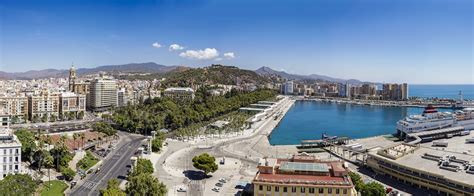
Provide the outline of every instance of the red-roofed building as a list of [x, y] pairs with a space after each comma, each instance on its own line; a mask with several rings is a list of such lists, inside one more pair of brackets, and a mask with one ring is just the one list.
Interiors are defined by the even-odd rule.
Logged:
[[317, 159], [313, 156], [307, 155], [295, 155], [288, 159], [261, 159], [258, 166], [258, 172], [253, 180], [254, 190], [254, 196], [293, 196], [332, 195], [358, 195], [348, 174], [348, 169], [344, 167], [343, 162], [339, 161], [324, 161]]

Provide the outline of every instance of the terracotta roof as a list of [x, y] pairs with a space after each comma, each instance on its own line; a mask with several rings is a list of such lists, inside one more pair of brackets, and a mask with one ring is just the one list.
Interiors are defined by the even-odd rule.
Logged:
[[343, 177], [322, 176], [306, 175], [283, 174], [268, 174], [260, 173], [255, 177], [254, 182], [276, 183], [279, 184], [290, 184], [313, 185], [328, 185], [335, 186], [333, 185], [340, 186], [353, 186], [350, 180]]

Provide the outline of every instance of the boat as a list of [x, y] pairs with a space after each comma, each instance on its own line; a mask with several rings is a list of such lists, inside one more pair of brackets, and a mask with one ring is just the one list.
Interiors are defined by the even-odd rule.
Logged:
[[474, 129], [474, 108], [466, 108], [452, 112], [439, 112], [432, 105], [428, 105], [424, 110], [421, 115], [411, 115], [397, 122], [397, 133], [401, 136], [408, 134], [439, 129], [447, 128], [452, 127], [461, 126], [468, 130]]

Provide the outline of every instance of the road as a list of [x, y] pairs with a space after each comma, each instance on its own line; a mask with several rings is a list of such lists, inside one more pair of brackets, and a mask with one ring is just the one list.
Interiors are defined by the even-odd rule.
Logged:
[[131, 164], [130, 159], [134, 154], [145, 138], [144, 136], [132, 134], [124, 133], [118, 133], [123, 139], [117, 144], [116, 148], [117, 149], [113, 151], [104, 159], [99, 172], [94, 174], [90, 174], [79, 184], [72, 190], [71, 189], [70, 195], [84, 196], [85, 195], [98, 195], [101, 193], [99, 191], [107, 186], [107, 182], [109, 179], [118, 178], [119, 181], [124, 181], [128, 171], [127, 165]]

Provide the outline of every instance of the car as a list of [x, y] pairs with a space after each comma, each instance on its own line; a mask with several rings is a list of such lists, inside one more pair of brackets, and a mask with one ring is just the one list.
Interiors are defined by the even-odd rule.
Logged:
[[387, 188], [386, 189], [386, 193], [389, 193], [393, 191], [393, 189], [389, 187]]
[[187, 190], [187, 189], [183, 187], [179, 187], [177, 190], [177, 192], [186, 192]]
[[220, 190], [220, 188], [216, 187], [215, 186], [212, 190], [212, 191], [219, 192]]
[[216, 186], [221, 187], [223, 186], [223, 183], [219, 182], [215, 184]]
[[225, 183], [227, 182], [226, 179], [222, 178], [218, 180], [220, 181], [218, 182]]

